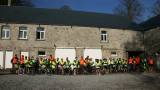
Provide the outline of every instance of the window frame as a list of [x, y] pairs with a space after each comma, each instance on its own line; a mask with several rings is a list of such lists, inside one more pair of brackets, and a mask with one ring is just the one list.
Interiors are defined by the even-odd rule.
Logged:
[[[28, 39], [28, 28], [25, 26], [20, 26], [19, 28], [19, 39], [24, 40]], [[22, 37], [20, 37], [21, 35], [20, 36], [21, 33], [20, 32], [22, 32]], [[26, 39], [25, 36], [25, 31], [26, 33]], [[20, 29], [22, 28], [27, 28], [25, 29]]]
[[[108, 35], [107, 31], [101, 30], [100, 39], [101, 42], [108, 42]], [[106, 33], [103, 33], [104, 32]]]
[[[38, 56], [46, 56], [46, 51], [40, 50], [39, 52], [38, 50]], [[39, 53], [42, 52], [44, 52], [44, 55], [40, 55]]]
[[[36, 34], [36, 40], [45, 40], [45, 31], [44, 27], [37, 27]], [[38, 32], [40, 36], [39, 35], [39, 39], [37, 36]], [[43, 34], [43, 39], [42, 36], [42, 32]]]
[[[113, 57], [117, 57], [118, 55], [116, 51], [111, 51], [111, 56]], [[115, 54], [112, 53], [115, 52]]]
[[[1, 39], [8, 40], [6, 39], [11, 39], [11, 30], [10, 26], [7, 25], [3, 25], [1, 29]], [[7, 38], [7, 32], [9, 32], [9, 36]], [[3, 35], [3, 31], [4, 33], [4, 38]], [[5, 27], [6, 27], [6, 28], [5, 29]]]

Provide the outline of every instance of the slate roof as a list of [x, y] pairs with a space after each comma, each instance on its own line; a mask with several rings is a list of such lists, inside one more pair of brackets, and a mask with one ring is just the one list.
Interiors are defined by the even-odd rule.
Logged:
[[140, 29], [146, 31], [157, 27], [160, 27], [160, 15], [153, 17], [144, 22], [142, 22], [139, 26], [142, 28]]
[[86, 26], [93, 27], [110, 28], [126, 29], [130, 29], [135, 30], [135, 26], [138, 25], [134, 23], [125, 17], [108, 14], [100, 13], [87, 12], [68, 10], [49, 9], [40, 8], [24, 7], [20, 7], [10, 6], [12, 7], [4, 6], [0, 6], [0, 22], [10, 23], [31, 24], [37, 24], [54, 25], [65, 25]]

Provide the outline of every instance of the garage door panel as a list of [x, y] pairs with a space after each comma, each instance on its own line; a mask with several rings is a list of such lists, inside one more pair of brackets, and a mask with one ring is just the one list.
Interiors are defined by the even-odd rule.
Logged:
[[0, 68], [4, 68], [3, 65], [3, 64], [4, 60], [3, 62], [4, 58], [3, 55], [4, 55], [3, 51], [0, 51]]
[[101, 49], [84, 49], [84, 58], [88, 56], [94, 60], [97, 59], [102, 59], [102, 53]]
[[5, 60], [5, 68], [12, 68], [11, 60], [13, 56], [13, 51], [6, 51]]
[[76, 55], [75, 49], [56, 49], [55, 53], [55, 57], [58, 58], [63, 58], [65, 60], [68, 56], [69, 60], [73, 61], [75, 59]]

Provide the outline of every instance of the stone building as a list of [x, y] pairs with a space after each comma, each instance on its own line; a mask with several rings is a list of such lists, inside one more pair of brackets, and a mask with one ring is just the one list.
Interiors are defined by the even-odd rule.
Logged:
[[144, 40], [145, 50], [148, 55], [152, 55], [152, 56], [156, 54], [154, 53], [160, 52], [160, 41], [159, 43], [160, 39], [160, 24], [159, 19], [160, 21], [160, 15], [159, 15], [157, 16], [156, 16], [140, 24], [141, 28], [141, 30], [144, 30], [144, 34], [145, 36]]
[[59, 58], [64, 58], [69, 57], [70, 60], [72, 60], [76, 57], [84, 56], [84, 57], [88, 56], [93, 59], [111, 58], [123, 58], [127, 59], [129, 55], [130, 56], [138, 55], [144, 51], [143, 41], [144, 33], [136, 29], [137, 25], [124, 17], [107, 14], [99, 13], [88, 12], [76, 11], [70, 11], [51, 9], [34, 8], [24, 7], [10, 7], [4, 6], [0, 8], [0, 29], [1, 27], [0, 34], [0, 63], [1, 67], [6, 68], [11, 68], [11, 62], [10, 64], [11, 59], [14, 54], [29, 56], [36, 56], [34, 57], [43, 56], [47, 56], [51, 54]]
[[160, 15], [156, 16], [140, 24], [141, 28], [142, 31], [143, 29], [144, 33], [144, 48], [145, 46], [144, 50], [146, 51], [146, 54], [153, 57], [155, 61], [157, 69], [160, 70], [160, 24], [159, 19], [160, 21]]

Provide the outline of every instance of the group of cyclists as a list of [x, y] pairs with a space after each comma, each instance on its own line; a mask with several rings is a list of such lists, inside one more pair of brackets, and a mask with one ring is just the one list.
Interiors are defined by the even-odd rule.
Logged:
[[127, 59], [118, 58], [98, 59], [96, 59], [94, 60], [88, 56], [84, 58], [84, 57], [81, 56], [79, 60], [76, 56], [75, 59], [71, 61], [68, 57], [64, 60], [63, 58], [56, 58], [52, 55], [51, 55], [48, 57], [44, 57], [34, 58], [33, 56], [31, 57], [27, 57], [23, 55], [22, 54], [20, 58], [16, 55], [15, 54], [11, 61], [12, 65], [13, 65], [12, 72], [18, 74], [53, 74], [68, 75], [87, 74], [97, 74], [99, 75], [108, 73], [125, 72], [141, 72], [148, 71], [152, 72], [153, 70], [154, 61], [153, 58], [149, 57], [145, 58], [140, 58], [139, 56], [135, 57], [129, 57], [128, 61]]

